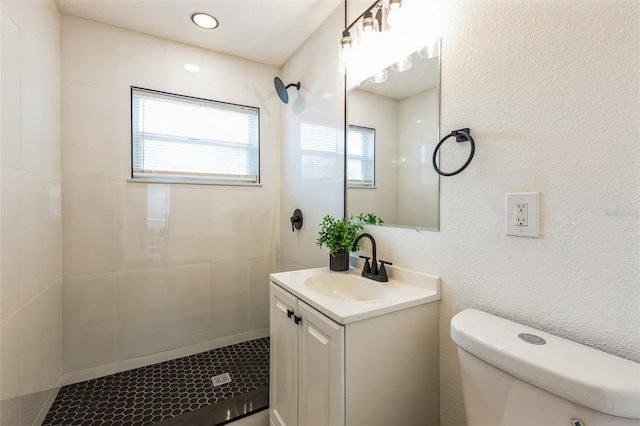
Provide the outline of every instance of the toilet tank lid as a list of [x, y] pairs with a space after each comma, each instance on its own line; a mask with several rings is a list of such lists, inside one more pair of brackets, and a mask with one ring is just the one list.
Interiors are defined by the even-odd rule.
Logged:
[[[593, 410], [614, 416], [633, 419], [640, 419], [640, 364], [495, 316], [478, 310], [469, 309], [456, 314], [451, 321], [451, 338], [461, 348], [491, 365], [537, 387]], [[535, 335], [544, 339], [547, 343], [540, 345], [526, 343], [517, 336], [522, 333]]]

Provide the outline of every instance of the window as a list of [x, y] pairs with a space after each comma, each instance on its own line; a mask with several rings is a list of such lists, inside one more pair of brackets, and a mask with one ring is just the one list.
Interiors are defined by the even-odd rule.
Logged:
[[347, 138], [347, 186], [352, 187], [373, 187], [375, 183], [375, 129], [351, 125], [349, 124]]
[[257, 108], [171, 94], [131, 87], [132, 136], [132, 179], [137, 179], [182, 182], [231, 183], [259, 184], [259, 109]]

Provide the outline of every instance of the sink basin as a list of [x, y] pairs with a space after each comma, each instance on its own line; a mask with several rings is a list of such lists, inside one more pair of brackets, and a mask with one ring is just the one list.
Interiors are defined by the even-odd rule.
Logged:
[[383, 298], [385, 294], [385, 288], [374, 281], [356, 275], [326, 272], [313, 275], [306, 278], [304, 282], [305, 286], [314, 292], [324, 296], [337, 299], [357, 301], [370, 301]]

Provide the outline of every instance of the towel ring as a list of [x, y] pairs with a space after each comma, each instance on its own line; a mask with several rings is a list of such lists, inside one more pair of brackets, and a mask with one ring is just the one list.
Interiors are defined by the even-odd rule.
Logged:
[[[473, 158], [475, 150], [475, 143], [473, 139], [470, 134], [470, 128], [462, 128], [464, 129], [455, 130], [450, 133], [440, 140], [434, 151], [432, 159], [433, 167], [437, 173], [443, 176], [452, 176], [457, 174], [461, 172], [469, 165]], [[456, 142], [462, 142], [469, 141], [471, 147], [470, 154], [467, 160], [462, 167], [457, 170], [453, 172], [443, 172], [438, 168], [436, 160], [438, 151], [440, 147], [446, 140], [452, 136], [456, 136]]]

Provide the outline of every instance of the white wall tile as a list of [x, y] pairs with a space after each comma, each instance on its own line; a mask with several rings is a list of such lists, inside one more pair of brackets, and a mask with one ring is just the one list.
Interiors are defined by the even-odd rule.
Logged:
[[213, 217], [211, 198], [211, 188], [207, 185], [172, 185], [170, 193], [170, 203], [169, 226], [167, 237], [167, 243], [168, 263], [175, 265], [200, 263], [209, 261], [209, 248], [216, 243], [212, 235]]
[[117, 357], [118, 361], [152, 354], [163, 351], [169, 348], [166, 338], [167, 326], [168, 299], [167, 288], [167, 268], [162, 268], [118, 272], [117, 288]]
[[2, 231], [0, 242], [2, 246], [0, 253], [1, 268], [0, 273], [0, 301], [1, 305], [0, 314], [0, 319], [4, 319], [17, 311], [22, 305], [20, 296], [21, 284], [21, 255], [20, 244], [22, 233], [22, 202], [21, 189], [25, 180], [26, 172], [8, 167], [3, 167], [1, 171], [0, 192], [2, 199], [0, 218]]
[[21, 337], [24, 333], [24, 325], [22, 321], [22, 316], [18, 313], [15, 314], [2, 321], [0, 334], [2, 341], [0, 348], [1, 353], [0, 358], [0, 391], [1, 399], [4, 400], [20, 396], [20, 351]]
[[61, 257], [60, 253], [61, 235], [61, 216], [60, 183], [59, 179], [44, 179], [41, 175], [26, 173], [21, 190], [21, 216], [20, 220], [21, 234], [18, 245], [20, 254], [21, 303], [26, 303], [37, 294], [58, 280], [61, 275]]
[[250, 305], [249, 282], [250, 260], [237, 260], [211, 263], [211, 311], [212, 315], [211, 332], [211, 339], [221, 338], [245, 332], [249, 330]]
[[0, 137], [1, 185], [0, 264], [0, 409], [2, 413], [2, 425], [32, 424], [45, 406], [50, 390], [59, 385], [61, 370], [61, 263], [60, 236], [61, 230], [60, 171], [60, 15], [54, 2], [0, 2], [1, 18], [0, 28], [2, 75], [0, 92], [2, 133]]
[[41, 412], [46, 405], [49, 398], [54, 389], [48, 389], [46, 390], [32, 393], [25, 395], [20, 398], [20, 426], [33, 426], [38, 419]]
[[2, 123], [0, 145], [2, 152], [0, 157], [2, 166], [20, 167], [22, 163], [21, 141], [22, 103], [27, 101], [22, 99], [21, 92], [21, 75], [24, 35], [9, 16], [3, 9], [1, 17], [1, 27], [2, 32], [1, 47], [2, 75], [0, 97], [3, 106], [1, 110], [1, 116]]
[[62, 244], [63, 272], [65, 276], [116, 271], [117, 264], [115, 212], [116, 208], [115, 183], [108, 181], [91, 181], [63, 180], [63, 212], [62, 223], [63, 233]]
[[261, 329], [269, 327], [269, 274], [277, 271], [277, 262], [275, 256], [252, 259], [250, 260], [249, 281], [249, 303], [250, 307], [249, 314], [249, 325], [251, 329]]
[[216, 262], [227, 260], [247, 258], [252, 242], [252, 236], [249, 232], [253, 213], [251, 209], [251, 197], [255, 190], [261, 189], [248, 187], [240, 188], [221, 186], [212, 188], [212, 234], [214, 243], [210, 248], [211, 261]]
[[155, 184], [119, 182], [115, 185], [117, 189], [117, 242], [118, 270], [139, 269], [166, 266], [168, 262], [168, 249], [169, 219], [171, 212], [171, 186], [167, 184]]
[[114, 179], [116, 165], [114, 145], [120, 143], [127, 145], [126, 141], [119, 141], [116, 137], [115, 121], [116, 103], [117, 98], [112, 89], [67, 82], [63, 82], [63, 134], [64, 142], [62, 150], [62, 169], [66, 179]]
[[[279, 240], [280, 231], [279, 226], [279, 215], [281, 214], [279, 206], [272, 201], [279, 200], [280, 191], [278, 187], [272, 186], [266, 186], [261, 188], [253, 188], [248, 208], [249, 220], [249, 230], [250, 241], [245, 251], [245, 255], [251, 258], [274, 256], [274, 252], [275, 242]], [[289, 218], [293, 215], [293, 210], [290, 212], [283, 212], [281, 216]]]
[[30, 301], [17, 314], [22, 324], [22, 331], [20, 347], [20, 387], [22, 396], [37, 392], [52, 389], [60, 384], [61, 370], [61, 355], [62, 351], [61, 342], [61, 282], [59, 281]]
[[88, 86], [116, 89], [116, 49], [117, 31], [115, 27], [67, 15], [61, 15], [62, 29], [61, 33], [62, 41], [61, 47], [62, 53], [62, 71], [63, 81]]
[[122, 32], [118, 31], [115, 35], [116, 39], [115, 52], [116, 83], [118, 90], [127, 89], [131, 86], [141, 87], [154, 90], [165, 90], [168, 73], [165, 61], [167, 54], [167, 41], [143, 34], [132, 32]]
[[116, 291], [117, 273], [102, 274], [82, 275], [63, 278], [62, 293], [63, 372], [68, 372], [85, 369], [116, 362]]
[[211, 311], [210, 301], [211, 295], [211, 288], [210, 284], [211, 278], [210, 263], [169, 267], [167, 281], [168, 305], [166, 338], [170, 348], [177, 348], [207, 341], [210, 335]]
[[12, 426], [20, 424], [20, 397], [15, 397], [11, 398], [5, 399], [0, 400], [0, 411], [2, 416], [1, 421], [5, 424]]

